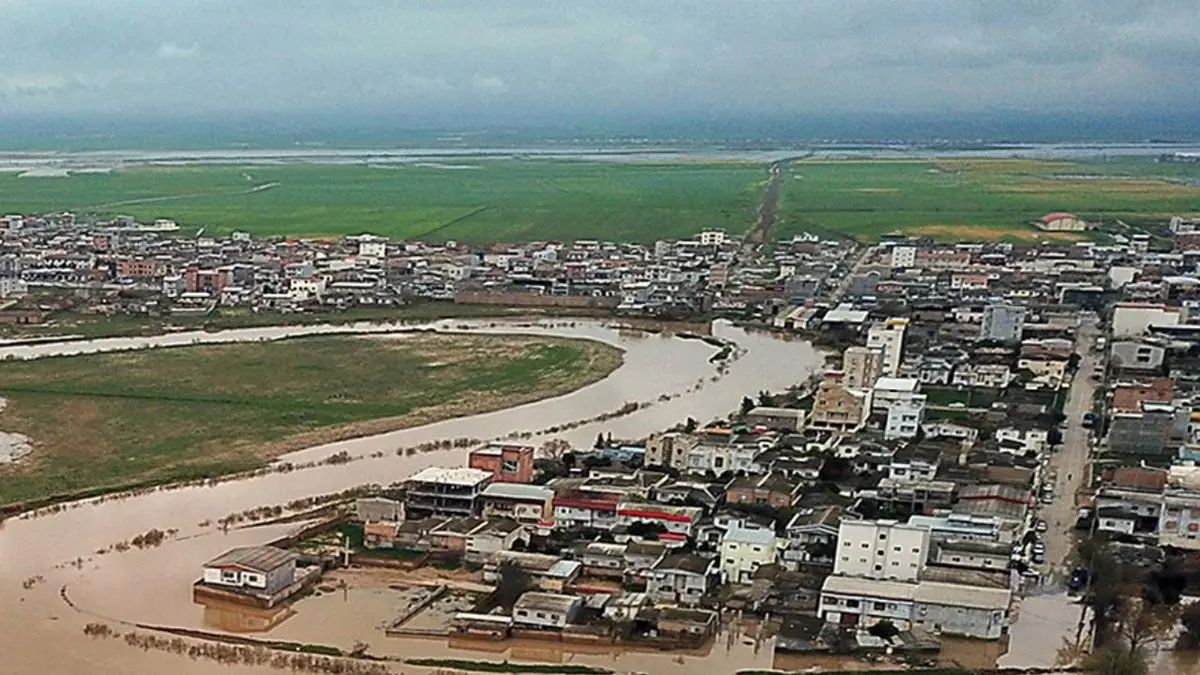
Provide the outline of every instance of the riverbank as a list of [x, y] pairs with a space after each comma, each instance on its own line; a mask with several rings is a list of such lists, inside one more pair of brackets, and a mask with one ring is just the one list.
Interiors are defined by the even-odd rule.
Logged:
[[0, 427], [33, 439], [34, 453], [23, 461], [0, 472], [0, 504], [94, 495], [137, 487], [214, 477], [255, 469], [278, 456], [296, 450], [524, 404], [574, 391], [607, 376], [621, 364], [621, 350], [592, 341], [512, 336], [406, 333], [366, 337], [316, 336], [266, 342], [193, 346], [0, 363], [0, 392], [10, 403], [0, 417]]

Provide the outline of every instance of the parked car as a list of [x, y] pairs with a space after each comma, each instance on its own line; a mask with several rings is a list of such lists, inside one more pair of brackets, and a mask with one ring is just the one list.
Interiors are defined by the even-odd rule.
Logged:
[[1039, 520], [1035, 527], [1035, 531], [1041, 533], [1048, 531], [1048, 525], [1045, 520]]
[[1068, 581], [1068, 589], [1072, 591], [1077, 591], [1082, 589], [1088, 583], [1088, 573], [1086, 569], [1082, 568], [1076, 568], [1071, 575]]
[[1036, 564], [1040, 564], [1045, 562], [1044, 552], [1038, 552], [1034, 551], [1032, 558], [1032, 561]]
[[1042, 502], [1045, 504], [1051, 504], [1054, 499], [1053, 493], [1043, 493], [1042, 498]]

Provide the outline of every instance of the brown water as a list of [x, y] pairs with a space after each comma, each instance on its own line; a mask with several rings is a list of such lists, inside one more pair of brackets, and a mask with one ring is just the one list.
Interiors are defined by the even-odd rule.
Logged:
[[[161, 673], [199, 674], [268, 672], [264, 669], [234, 668], [131, 648], [116, 640], [94, 640], [81, 634], [82, 626], [93, 620], [207, 628], [206, 621], [244, 631], [244, 619], [192, 604], [191, 587], [204, 561], [233, 546], [259, 544], [287, 532], [291, 526], [272, 526], [226, 532], [198, 525], [245, 509], [343, 489], [362, 483], [398, 481], [429, 465], [461, 465], [465, 449], [398, 457], [395, 448], [435, 439], [461, 437], [487, 438], [569, 422], [611, 411], [627, 401], [657, 401], [661, 395], [676, 397], [621, 418], [580, 427], [561, 436], [586, 447], [601, 430], [617, 437], [640, 437], [693, 416], [702, 423], [729, 413], [747, 392], [781, 389], [801, 381], [823, 364], [823, 355], [802, 341], [787, 342], [718, 324], [713, 333], [736, 341], [742, 350], [726, 375], [712, 382], [718, 370], [707, 360], [716, 350], [703, 342], [660, 335], [629, 334], [592, 322], [526, 327], [472, 323], [473, 330], [545, 334], [601, 340], [625, 349], [625, 363], [608, 378], [570, 394], [506, 410], [304, 450], [288, 457], [295, 460], [317, 459], [341, 450], [363, 456], [382, 450], [385, 457], [201, 487], [155, 492], [125, 499], [95, 503], [28, 520], [13, 519], [0, 524], [0, 670], [0, 675], [79, 673], [91, 675]], [[350, 647], [358, 640], [368, 642], [374, 651], [408, 657], [429, 656], [587, 663], [622, 671], [712, 675], [749, 667], [770, 668], [777, 663], [772, 643], [731, 629], [702, 652], [682, 654], [540, 643], [487, 643], [383, 637], [381, 626], [396, 610], [388, 596], [359, 591], [347, 602], [340, 591], [299, 604], [296, 614], [265, 634], [271, 637]], [[266, 339], [300, 334], [384, 331], [390, 327], [362, 326], [269, 328], [52, 345], [0, 348], [0, 358], [94, 352], [148, 345], [161, 346]], [[179, 536], [157, 548], [97, 556], [93, 551], [152, 529], [178, 528]], [[783, 667], [842, 666], [851, 663], [840, 659], [781, 657]], [[23, 590], [22, 582], [37, 575], [45, 580]], [[441, 328], [463, 327], [464, 321], [434, 323]], [[61, 564], [81, 559], [79, 568]]]

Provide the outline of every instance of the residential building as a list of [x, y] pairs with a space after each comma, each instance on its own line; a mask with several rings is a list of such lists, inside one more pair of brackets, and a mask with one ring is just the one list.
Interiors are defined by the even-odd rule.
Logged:
[[915, 395], [907, 400], [896, 403], [888, 408], [885, 429], [885, 439], [911, 439], [917, 437], [921, 430], [924, 420], [926, 395]]
[[1140, 411], [1129, 411], [1115, 412], [1111, 415], [1107, 439], [1109, 452], [1136, 455], [1162, 456], [1175, 454], [1173, 450], [1168, 444], [1176, 424], [1176, 408], [1169, 404], [1142, 402]]
[[984, 541], [949, 539], [936, 542], [933, 547], [934, 552], [933, 561], [937, 563], [950, 566], [989, 570], [1008, 570], [1011, 552], [1008, 544]]
[[883, 357], [882, 350], [869, 348], [864, 346], [851, 346], [844, 351], [842, 369], [844, 386], [851, 389], [871, 389], [882, 373]]
[[564, 595], [553, 593], [531, 591], [523, 594], [513, 606], [512, 617], [514, 624], [543, 629], [562, 629], [576, 620], [583, 607], [582, 598], [576, 595]]
[[837, 431], [849, 431], [857, 429], [864, 425], [870, 413], [871, 393], [867, 391], [847, 389], [839, 380], [830, 378], [827, 373], [827, 378], [818, 385], [808, 423], [809, 429], [821, 429]]
[[837, 506], [823, 506], [825, 507], [803, 509], [797, 512], [788, 523], [786, 527], [786, 547], [782, 554], [784, 564], [794, 570], [798, 568], [800, 563], [812, 560], [832, 560], [837, 553], [837, 539], [841, 520], [845, 510]]
[[1012, 592], [1009, 588], [1002, 588], [929, 581], [922, 581], [917, 585], [913, 600], [914, 604], [913, 625], [941, 634], [983, 639], [999, 639], [1008, 629]]
[[839, 525], [838, 551], [834, 564], [834, 575], [884, 580], [911, 581], [917, 579], [929, 556], [930, 540], [929, 530], [900, 523], [893, 520], [843, 520]]
[[484, 526], [474, 530], [466, 537], [463, 551], [465, 560], [475, 563], [483, 563], [498, 551], [511, 550], [518, 541], [528, 543], [529, 535], [528, 529], [513, 519], [500, 519], [485, 521]]
[[533, 524], [553, 521], [553, 505], [554, 491], [548, 487], [505, 482], [488, 484], [479, 496], [480, 513], [487, 518], [510, 518], [518, 522]]
[[793, 432], [801, 429], [804, 418], [804, 411], [797, 409], [759, 406], [752, 409], [748, 412], [743, 421], [748, 425], [767, 428], [771, 430], [789, 432]]
[[827, 577], [823, 583], [818, 613], [827, 622], [847, 628], [866, 628], [886, 620], [901, 630], [911, 629], [917, 587], [915, 583], [842, 576], [836, 574]]
[[579, 561], [567, 560], [555, 555], [505, 550], [500, 550], [492, 554], [483, 567], [483, 580], [492, 584], [500, 579], [502, 568], [509, 565], [517, 567], [529, 577], [535, 587], [539, 590], [556, 593], [561, 592], [569, 585], [575, 582], [582, 573], [583, 565]]
[[462, 468], [429, 467], [406, 480], [405, 505], [406, 511], [410, 517], [421, 517], [431, 515], [455, 516], [474, 515], [480, 512], [479, 499], [483, 491], [494, 478], [494, 473], [477, 469]]
[[691, 537], [698, 522], [704, 513], [700, 507], [678, 506], [637, 502], [621, 502], [617, 508], [617, 519], [619, 524], [627, 527], [636, 523], [648, 523], [660, 525], [664, 530], [657, 535], [660, 540], [681, 545]]
[[356, 520], [364, 523], [377, 522], [400, 522], [405, 519], [404, 515], [403, 504], [395, 500], [378, 497], [369, 497], [356, 499]]
[[988, 305], [984, 308], [979, 337], [980, 341], [988, 341], [1009, 344], [1018, 344], [1021, 340], [1026, 312], [1025, 307], [1006, 303], [994, 303]]
[[789, 480], [781, 473], [773, 471], [763, 475], [748, 475], [735, 478], [726, 488], [726, 502], [731, 505], [742, 504], [766, 505], [778, 509], [786, 508], [792, 505], [799, 491], [800, 483]]
[[718, 560], [688, 553], [665, 555], [650, 569], [647, 589], [656, 602], [690, 606], [697, 604], [713, 585], [719, 571]]
[[880, 350], [882, 357], [881, 371], [884, 376], [895, 377], [899, 374], [900, 366], [903, 356], [904, 335], [909, 323], [908, 319], [898, 318], [889, 318], [885, 322], [873, 326], [868, 330], [867, 343], [867, 348]]
[[760, 567], [775, 563], [777, 548], [774, 530], [758, 529], [743, 529], [734, 527], [727, 530], [720, 543], [720, 570], [726, 583], [746, 584], [751, 582]]
[[1165, 349], [1161, 346], [1138, 341], [1127, 341], [1115, 341], [1111, 346], [1111, 366], [1118, 379], [1128, 372], [1159, 372], [1162, 368], [1165, 356]]
[[677, 432], [669, 432], [652, 435], [646, 442], [645, 464], [649, 467], [658, 466], [669, 467], [683, 472], [687, 467], [687, 458], [689, 451], [698, 444], [699, 438], [694, 435]]
[[610, 530], [618, 524], [617, 511], [621, 495], [613, 493], [568, 489], [561, 491], [557, 491], [553, 500], [554, 524], [556, 528], [589, 528]]
[[1152, 326], [1176, 326], [1186, 322], [1186, 310], [1181, 307], [1170, 307], [1162, 304], [1135, 302], [1121, 302], [1114, 306], [1112, 314], [1112, 336], [1114, 341], [1140, 337]]
[[269, 596], [275, 595], [295, 582], [297, 553], [271, 546], [250, 546], [232, 549], [203, 564], [203, 583], [233, 591]]
[[1162, 497], [1162, 506], [1158, 529], [1160, 546], [1173, 546], [1173, 547], [1195, 551], [1200, 549], [1200, 492], [1193, 488], [1170, 487], [1164, 490]]
[[534, 447], [525, 445], [516, 445], [494, 442], [471, 451], [468, 457], [468, 467], [491, 472], [495, 482], [508, 483], [528, 483], [532, 481], [533, 473]]
[[872, 392], [871, 406], [873, 410], [886, 410], [898, 403], [912, 401], [917, 395], [920, 384], [918, 379], [914, 378], [880, 377], [875, 383]]
[[1009, 367], [1003, 364], [984, 364], [968, 363], [957, 366], [953, 371], [952, 385], [977, 388], [1000, 389], [1007, 388], [1012, 378], [1012, 373]]

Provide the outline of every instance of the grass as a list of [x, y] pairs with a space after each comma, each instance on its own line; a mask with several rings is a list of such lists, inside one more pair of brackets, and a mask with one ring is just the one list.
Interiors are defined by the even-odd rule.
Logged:
[[9, 401], [0, 418], [6, 431], [22, 433], [34, 440], [35, 452], [21, 467], [0, 470], [0, 504], [34, 500], [54, 495], [101, 491], [225, 474], [260, 466], [270, 457], [301, 447], [509, 406], [567, 392], [604, 376], [621, 362], [618, 350], [595, 343], [561, 339], [417, 334], [401, 341], [352, 337], [315, 337], [274, 342], [184, 347], [0, 363], [0, 395]]
[[1111, 162], [1059, 162], [1024, 160], [959, 160], [913, 161], [906, 160], [800, 161], [787, 168], [781, 196], [778, 234], [785, 237], [807, 231], [824, 236], [848, 236], [869, 242], [892, 230], [927, 235], [942, 241], [1005, 240], [1017, 243], [1095, 238], [1096, 234], [1040, 232], [1029, 223], [1051, 212], [1069, 211], [1091, 222], [1102, 222], [1106, 230], [1119, 230], [1118, 220], [1137, 227], [1161, 227], [1172, 215], [1200, 213], [1200, 166], [1160, 165], [1149, 160], [1131, 159]]
[[614, 671], [594, 666], [566, 664], [534, 664], [456, 659], [422, 658], [405, 660], [406, 664], [419, 666], [478, 672], [507, 673], [533, 673], [567, 675], [608, 675]]
[[629, 163], [546, 160], [472, 159], [455, 161], [475, 168], [455, 170], [415, 165], [378, 168], [360, 165], [209, 166], [128, 168], [109, 174], [80, 174], [65, 178], [21, 178], [13, 174], [0, 174], [0, 194], [4, 194], [6, 211], [35, 213], [71, 210], [78, 214], [131, 215], [145, 221], [169, 217], [189, 229], [204, 227], [210, 235], [242, 230], [256, 235], [339, 236], [369, 232], [399, 239], [494, 241], [563, 240], [590, 238], [646, 242], [661, 238], [685, 237], [711, 226], [742, 233], [753, 221], [767, 167], [750, 163]]

